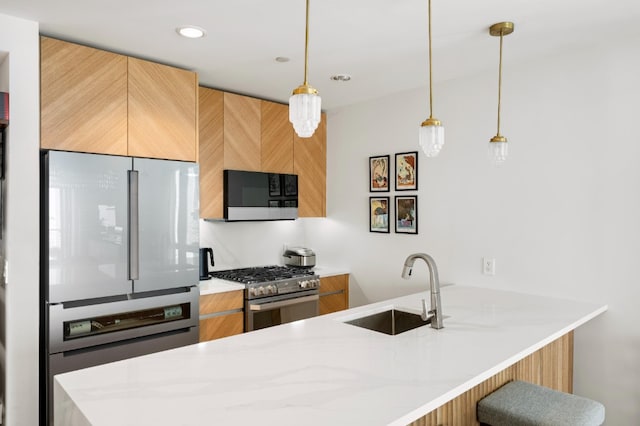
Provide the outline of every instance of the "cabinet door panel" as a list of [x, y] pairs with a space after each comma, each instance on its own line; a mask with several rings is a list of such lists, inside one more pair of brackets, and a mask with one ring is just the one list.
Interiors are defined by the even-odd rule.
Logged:
[[134, 58], [128, 58], [128, 109], [129, 113], [128, 134], [128, 154], [132, 156], [171, 159], [187, 161], [196, 161], [196, 115], [197, 75], [192, 72]]
[[280, 104], [267, 101], [261, 101], [262, 106], [261, 129], [261, 171], [275, 173], [285, 173], [289, 174], [293, 173], [293, 128], [288, 118], [289, 114], [288, 105]]
[[242, 309], [244, 304], [244, 298], [242, 289], [237, 291], [233, 291], [200, 296], [199, 315], [205, 315], [211, 313], [220, 312], [237, 309]]
[[242, 333], [244, 328], [244, 314], [241, 312], [231, 314], [218, 316], [200, 320], [199, 325], [200, 331], [199, 329], [200, 342], [226, 337]]
[[127, 155], [127, 57], [88, 47], [49, 38], [41, 37], [41, 148], [61, 150], [123, 155]]
[[326, 191], [326, 115], [322, 113], [322, 120], [312, 137], [308, 138], [300, 138], [294, 134], [294, 173], [298, 175], [299, 203], [299, 217], [326, 217], [326, 203], [325, 199]]
[[259, 99], [228, 93], [224, 93], [224, 168], [229, 169], [255, 171], [260, 171], [261, 165], [261, 151], [260, 130], [261, 108]]
[[200, 218], [223, 218], [223, 180], [224, 158], [224, 96], [223, 92], [203, 87], [199, 88], [199, 153], [200, 175]]

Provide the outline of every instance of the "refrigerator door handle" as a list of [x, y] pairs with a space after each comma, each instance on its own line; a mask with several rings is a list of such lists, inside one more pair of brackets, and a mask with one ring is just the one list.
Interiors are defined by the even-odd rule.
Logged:
[[129, 231], [129, 280], [135, 280], [139, 279], [139, 230], [138, 199], [138, 171], [134, 170], [128, 170], [129, 196], [129, 209], [128, 213]]

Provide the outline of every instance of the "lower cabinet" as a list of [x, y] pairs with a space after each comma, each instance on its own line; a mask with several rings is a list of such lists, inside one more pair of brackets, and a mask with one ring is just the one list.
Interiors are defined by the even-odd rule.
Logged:
[[244, 327], [244, 315], [243, 310], [244, 296], [242, 290], [205, 295], [200, 297], [200, 304], [199, 313], [200, 317], [199, 326], [199, 341], [202, 342], [243, 333]]
[[323, 277], [320, 278], [319, 313], [321, 315], [344, 310], [349, 308], [349, 274], [342, 274], [333, 276]]

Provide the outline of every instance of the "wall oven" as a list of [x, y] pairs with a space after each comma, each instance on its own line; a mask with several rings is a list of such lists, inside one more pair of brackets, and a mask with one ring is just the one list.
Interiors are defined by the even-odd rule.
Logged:
[[245, 268], [211, 272], [210, 275], [217, 278], [240, 282], [245, 284], [245, 331], [251, 331], [287, 323], [316, 316], [319, 312], [319, 278], [310, 268], [304, 268], [277, 266]]

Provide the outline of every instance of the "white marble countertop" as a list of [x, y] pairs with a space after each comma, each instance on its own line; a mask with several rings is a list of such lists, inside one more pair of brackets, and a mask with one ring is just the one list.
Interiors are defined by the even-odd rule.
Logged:
[[441, 289], [445, 317], [443, 330], [422, 327], [393, 337], [350, 325], [343, 321], [395, 307], [417, 312], [425, 292], [284, 325], [59, 375], [55, 379], [55, 399], [56, 425], [153, 425], [164, 424], [197, 425], [207, 424], [226, 425], [266, 424], [271, 425], [404, 425], [422, 416], [505, 368], [605, 311], [607, 306], [471, 287], [452, 286]]

